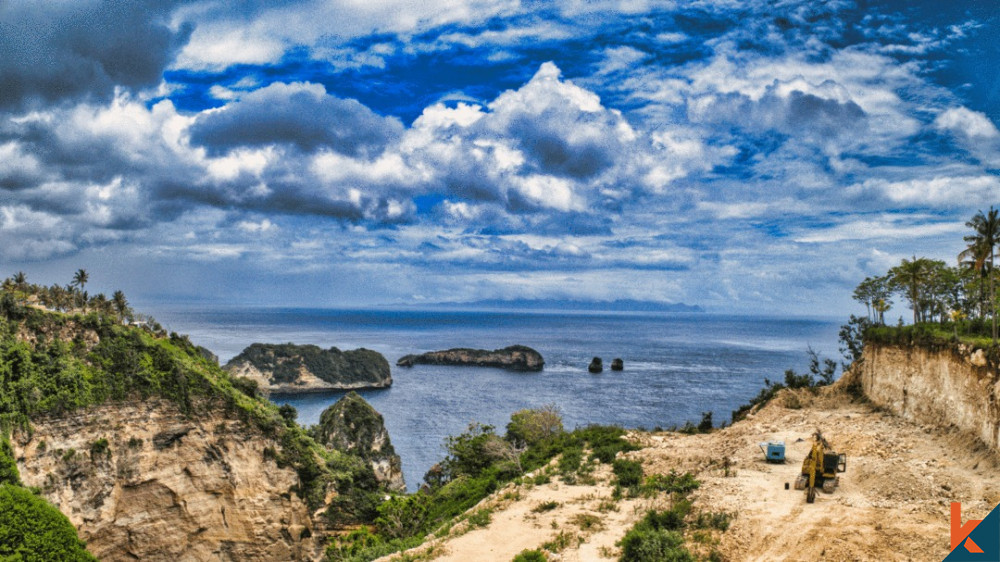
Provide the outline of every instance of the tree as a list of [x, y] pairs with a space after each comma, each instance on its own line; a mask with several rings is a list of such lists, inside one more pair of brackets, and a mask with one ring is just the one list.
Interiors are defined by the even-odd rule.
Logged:
[[511, 415], [511, 419], [506, 428], [506, 439], [517, 446], [530, 446], [563, 433], [564, 429], [561, 415], [557, 407], [553, 403], [536, 409], [526, 409], [518, 411]]
[[992, 321], [992, 335], [993, 343], [997, 344], [998, 334], [996, 299], [993, 270], [995, 263], [995, 250], [1000, 240], [1000, 213], [991, 206], [989, 212], [985, 214], [980, 210], [970, 221], [966, 222], [966, 226], [973, 229], [974, 233], [963, 238], [969, 245], [959, 256], [960, 261], [965, 254], [966, 259], [972, 258], [973, 263], [977, 270], [986, 269], [989, 282], [989, 299]]
[[112, 296], [112, 303], [118, 317], [119, 321], [123, 321], [127, 318], [132, 316], [132, 312], [128, 304], [125, 294], [120, 290], [116, 290]]
[[87, 271], [83, 269], [80, 269], [75, 272], [71, 285], [81, 290], [82, 291], [89, 280], [89, 275]]
[[902, 293], [909, 302], [913, 313], [913, 324], [921, 322], [921, 313], [926, 302], [925, 297], [933, 270], [939, 265], [943, 266], [943, 262], [938, 262], [924, 258], [918, 258], [914, 256], [912, 260], [903, 259], [900, 265], [893, 268], [888, 272], [891, 285], [894, 289]]
[[27, 284], [26, 279], [26, 275], [23, 271], [19, 271], [13, 275], [13, 281], [17, 288], [17, 289], [22, 291], [25, 290]]
[[853, 298], [857, 301], [866, 305], [869, 320], [874, 323], [884, 323], [884, 313], [892, 305], [891, 296], [892, 292], [888, 276], [880, 276], [878, 277], [867, 277], [858, 285], [853, 294]]

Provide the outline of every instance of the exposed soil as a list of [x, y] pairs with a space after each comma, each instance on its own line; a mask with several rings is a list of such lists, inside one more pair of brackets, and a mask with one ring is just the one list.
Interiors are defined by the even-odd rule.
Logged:
[[[814, 396], [807, 391], [787, 392], [743, 422], [709, 434], [635, 433], [632, 437], [645, 448], [627, 455], [642, 460], [646, 474], [692, 471], [703, 484], [691, 496], [696, 510], [737, 514], [727, 532], [688, 541], [699, 555], [714, 549], [728, 561], [816, 560], [942, 560], [949, 552], [950, 501], [962, 502], [962, 520], [981, 519], [1000, 502], [1000, 465], [997, 454], [963, 433], [911, 423], [848, 396], [837, 385]], [[666, 498], [619, 500], [616, 511], [607, 511], [612, 490], [610, 470], [605, 466], [596, 472], [596, 486], [573, 486], [558, 482], [537, 486], [510, 486], [480, 504], [496, 507], [488, 526], [471, 530], [458, 526], [450, 535], [420, 548], [432, 550], [427, 559], [458, 561], [483, 560], [509, 561], [521, 550], [540, 547], [565, 532], [569, 545], [549, 559], [567, 561], [613, 559], [620, 555], [615, 543], [652, 506], [669, 502]], [[841, 476], [839, 488], [831, 494], [819, 493], [814, 504], [806, 504], [804, 491], [785, 490], [785, 483], [793, 484], [818, 428], [838, 452], [847, 454], [847, 471]], [[766, 464], [758, 442], [782, 439], [786, 444], [786, 464]], [[601, 522], [584, 530], [580, 514], [594, 514]], [[557, 508], [539, 513], [532, 511], [544, 502], [558, 502]]]

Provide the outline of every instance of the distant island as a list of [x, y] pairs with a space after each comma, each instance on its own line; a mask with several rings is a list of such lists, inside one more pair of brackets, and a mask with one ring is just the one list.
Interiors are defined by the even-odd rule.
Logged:
[[481, 349], [457, 348], [446, 350], [429, 352], [417, 355], [407, 355], [397, 360], [397, 366], [410, 367], [416, 364], [488, 367], [493, 367], [519, 371], [541, 371], [544, 366], [544, 360], [540, 353], [530, 347], [517, 345], [490, 351]]
[[619, 299], [611, 301], [578, 300], [574, 299], [488, 299], [475, 301], [435, 303], [435, 307], [458, 309], [467, 308], [484, 309], [519, 310], [543, 310], [617, 312], [661, 312], [684, 313], [703, 313], [704, 309], [700, 306], [681, 303], [673, 303], [658, 301], [643, 301], [631, 299]]
[[274, 344], [253, 343], [222, 367], [234, 377], [245, 377], [256, 381], [262, 390], [279, 393], [296, 393], [388, 387], [392, 382], [388, 361], [378, 352], [365, 349], [342, 351], [335, 347], [325, 350], [314, 345]]

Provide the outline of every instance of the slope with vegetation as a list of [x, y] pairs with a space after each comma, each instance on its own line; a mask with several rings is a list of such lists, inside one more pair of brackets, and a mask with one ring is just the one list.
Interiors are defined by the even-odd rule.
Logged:
[[[133, 312], [100, 309], [82, 290], [85, 279], [64, 290], [72, 295], [64, 312], [52, 309], [47, 297], [64, 289], [31, 286], [19, 275], [6, 281], [0, 295], [0, 428], [11, 444], [22, 479], [61, 509], [78, 528], [92, 551], [103, 559], [232, 558], [309, 558], [322, 546], [331, 511], [367, 516], [358, 506], [374, 504], [382, 491], [369, 465], [360, 456], [322, 447], [295, 420], [294, 410], [276, 407], [264, 398], [254, 381], [230, 377], [184, 336], [164, 333], [151, 319], [135, 326], [123, 323]], [[47, 533], [40, 517], [37, 533]], [[22, 546], [34, 539], [24, 536]]]

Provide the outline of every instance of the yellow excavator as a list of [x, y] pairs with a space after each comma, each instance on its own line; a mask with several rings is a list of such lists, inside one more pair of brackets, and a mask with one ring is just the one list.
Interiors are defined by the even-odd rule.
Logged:
[[810, 453], [803, 461], [801, 473], [795, 481], [795, 490], [806, 490], [806, 497], [807, 503], [813, 503], [816, 495], [816, 489], [820, 488], [826, 493], [832, 493], [839, 484], [838, 473], [846, 472], [846, 454], [837, 454], [817, 429]]

